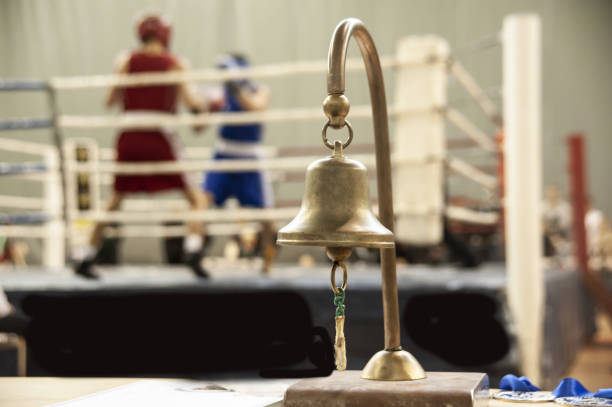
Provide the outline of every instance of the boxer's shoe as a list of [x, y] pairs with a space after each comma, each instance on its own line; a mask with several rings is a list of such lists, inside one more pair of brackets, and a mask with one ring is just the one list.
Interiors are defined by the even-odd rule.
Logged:
[[95, 269], [95, 263], [94, 259], [86, 259], [79, 262], [75, 263], [74, 268], [76, 274], [87, 279], [99, 279], [100, 277], [99, 273]]
[[202, 257], [201, 253], [197, 252], [198, 253], [190, 253], [186, 254], [186, 259], [185, 263], [192, 271], [198, 278], [206, 279], [210, 278], [210, 275], [202, 265]]

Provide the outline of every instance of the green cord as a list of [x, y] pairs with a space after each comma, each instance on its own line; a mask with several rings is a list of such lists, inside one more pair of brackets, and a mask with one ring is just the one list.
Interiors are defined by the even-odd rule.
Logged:
[[334, 304], [336, 307], [335, 316], [338, 317], [344, 317], [345, 315], [345, 308], [346, 308], [344, 303], [345, 299], [345, 292], [343, 288], [339, 287], [337, 287], [337, 289], [338, 293], [334, 293]]

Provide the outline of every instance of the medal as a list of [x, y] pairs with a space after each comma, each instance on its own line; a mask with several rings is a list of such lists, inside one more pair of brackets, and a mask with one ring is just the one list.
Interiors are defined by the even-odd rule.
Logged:
[[577, 406], [584, 406], [597, 407], [612, 406], [612, 399], [608, 398], [596, 397], [589, 396], [585, 397], [572, 396], [570, 397], [564, 397], [556, 398], [555, 401], [556, 403], [564, 405]]
[[551, 392], [543, 391], [500, 391], [496, 393], [492, 396], [496, 399], [513, 402], [528, 402], [532, 403], [545, 402], [550, 402], [556, 399]]

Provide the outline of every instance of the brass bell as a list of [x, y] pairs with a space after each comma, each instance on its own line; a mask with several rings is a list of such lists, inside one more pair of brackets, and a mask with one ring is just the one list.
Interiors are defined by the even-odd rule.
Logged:
[[380, 223], [369, 207], [369, 189], [366, 167], [360, 162], [346, 158], [343, 153], [343, 145], [337, 140], [333, 146], [334, 152], [332, 156], [312, 162], [307, 169], [304, 195], [300, 211], [292, 221], [278, 232], [277, 245], [302, 245], [349, 248], [354, 247], [385, 248], [394, 247], [394, 234]]

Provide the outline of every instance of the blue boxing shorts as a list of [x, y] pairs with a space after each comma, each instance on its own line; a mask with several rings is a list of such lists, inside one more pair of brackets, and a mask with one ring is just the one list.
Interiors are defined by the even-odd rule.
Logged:
[[[205, 180], [203, 186], [203, 190], [208, 193], [213, 195], [216, 206], [222, 206], [227, 199], [233, 197], [239, 201], [241, 206], [247, 206], [259, 208], [271, 207], [271, 199], [270, 186], [265, 174], [259, 171], [237, 172], [218, 172], [212, 171], [206, 174]], [[213, 159], [258, 159], [253, 157], [248, 157], [226, 154], [217, 152]]]

